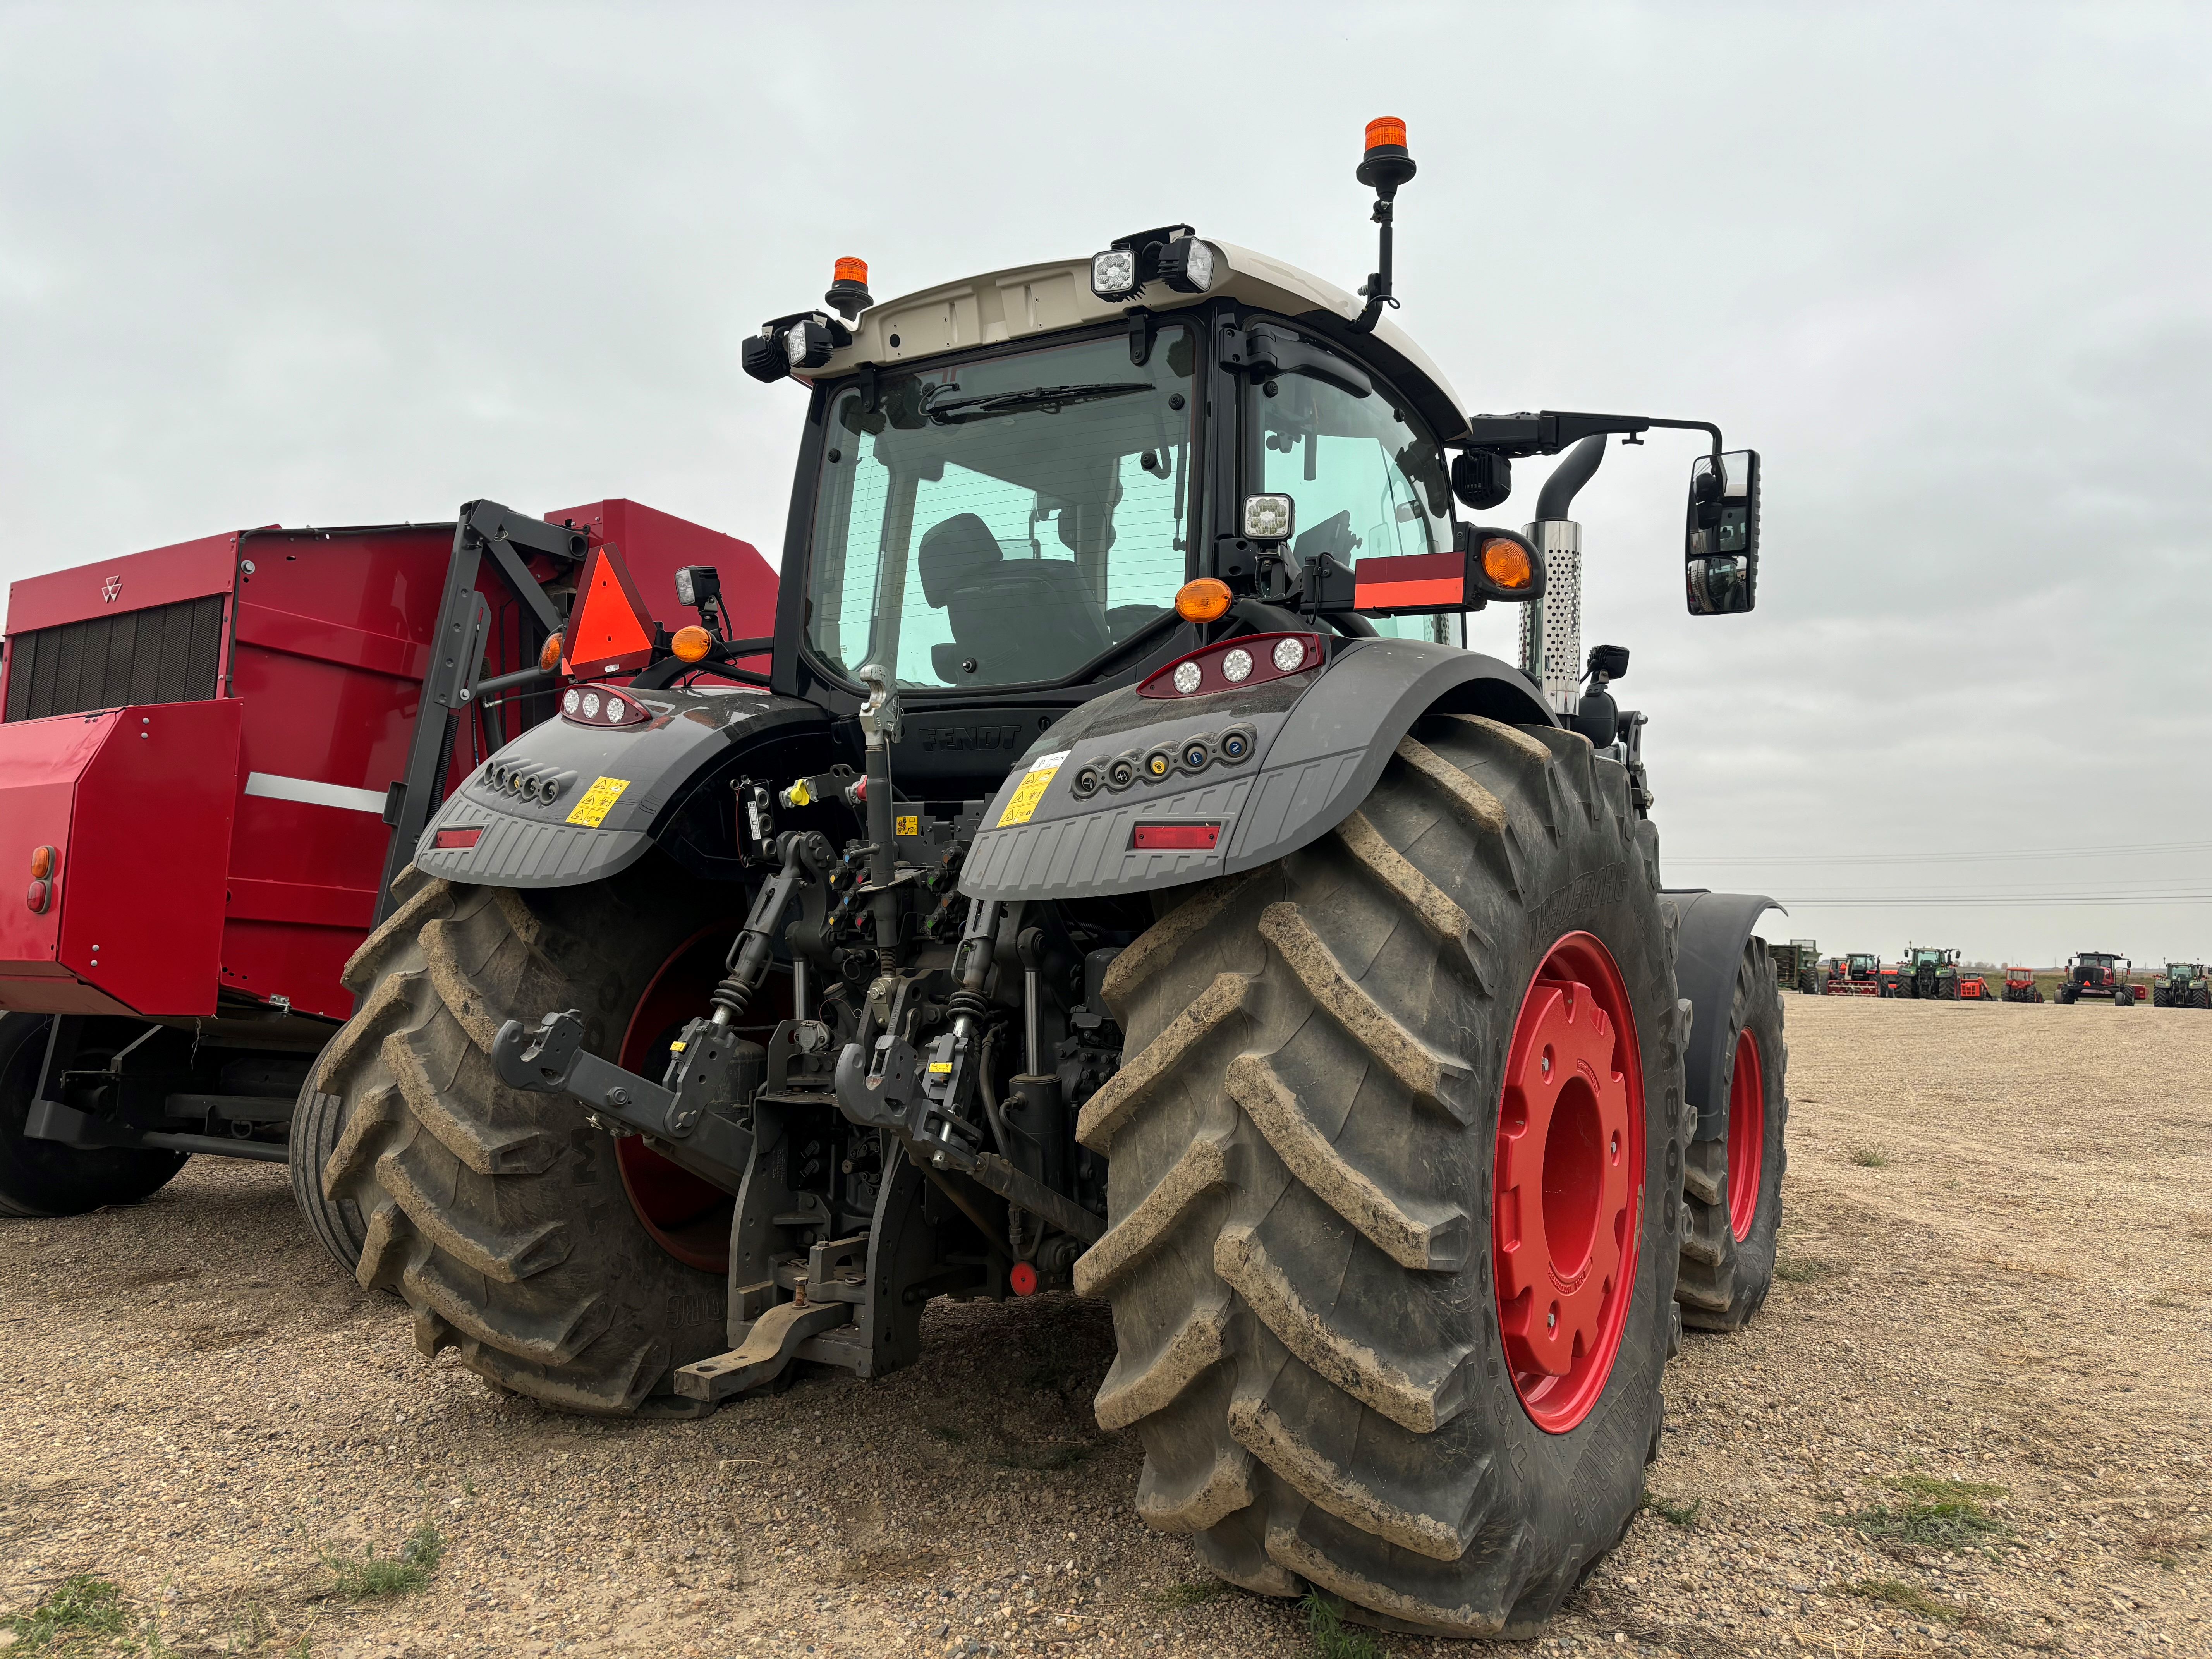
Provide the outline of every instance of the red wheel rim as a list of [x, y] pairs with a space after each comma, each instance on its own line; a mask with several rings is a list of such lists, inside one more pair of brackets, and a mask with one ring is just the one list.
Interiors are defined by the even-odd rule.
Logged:
[[[734, 1199], [653, 1151], [640, 1136], [623, 1136], [615, 1142], [617, 1167], [630, 1204], [649, 1235], [667, 1254], [690, 1267], [720, 1274], [727, 1272], [728, 1237]], [[657, 972], [631, 1015], [617, 1061], [623, 1068], [659, 1079], [666, 1063], [669, 1046], [685, 1023], [706, 1011], [708, 994], [721, 975], [735, 925], [724, 921], [703, 928], [675, 951]]]
[[1729, 1223], [1734, 1237], [1740, 1242], [1748, 1239], [1758, 1207], [1763, 1174], [1764, 1127], [1765, 1115], [1763, 1075], [1758, 1046], [1751, 1032], [1745, 1029], [1737, 1037], [1729, 1099], [1727, 1153]]
[[1534, 1423], [1549, 1433], [1565, 1433], [1583, 1421], [1600, 1399], [1619, 1351], [1633, 1296], [1644, 1176], [1644, 1095], [1633, 1012], [1624, 981], [1607, 949], [1595, 935], [1577, 932], [1558, 941], [1535, 972], [1522, 1000], [1508, 1051], [1493, 1164], [1493, 1251], [1498, 1310], [1516, 1390]]

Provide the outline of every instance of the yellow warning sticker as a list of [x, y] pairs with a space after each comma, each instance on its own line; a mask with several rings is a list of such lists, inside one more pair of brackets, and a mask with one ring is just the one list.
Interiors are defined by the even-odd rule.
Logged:
[[898, 836], [911, 836], [919, 835], [919, 815], [902, 815], [894, 817], [894, 833]]
[[1038, 804], [1070, 751], [1061, 751], [1041, 757], [1031, 763], [994, 827], [1001, 828], [1030, 822]]
[[612, 806], [629, 786], [629, 781], [601, 776], [585, 792], [568, 817], [567, 823], [596, 828], [600, 825]]
[[952, 1063], [949, 1061], [933, 1061], [929, 1063], [928, 1069], [931, 1073], [949, 1073], [952, 1069]]

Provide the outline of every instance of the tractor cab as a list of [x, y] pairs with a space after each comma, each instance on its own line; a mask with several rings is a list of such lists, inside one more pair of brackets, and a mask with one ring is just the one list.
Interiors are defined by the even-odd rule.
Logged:
[[2132, 963], [2113, 952], [2089, 951], [2077, 953], [2069, 963], [2057, 999], [2063, 1004], [2070, 1004], [2083, 997], [2108, 998], [2118, 1006], [2133, 1006], [2135, 992], [2124, 975]]

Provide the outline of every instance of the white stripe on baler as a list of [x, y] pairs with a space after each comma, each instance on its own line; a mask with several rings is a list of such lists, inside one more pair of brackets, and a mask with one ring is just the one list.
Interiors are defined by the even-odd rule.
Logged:
[[249, 775], [244, 793], [249, 795], [383, 814], [387, 801], [385, 793], [277, 775], [252, 772]]

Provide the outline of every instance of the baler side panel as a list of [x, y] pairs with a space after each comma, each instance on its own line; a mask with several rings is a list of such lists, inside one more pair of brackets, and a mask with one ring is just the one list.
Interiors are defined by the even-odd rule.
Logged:
[[242, 577], [231, 684], [244, 710], [236, 829], [232, 840], [220, 979], [223, 986], [263, 1000], [283, 996], [297, 1009], [343, 1019], [353, 1005], [337, 976], [368, 925], [390, 832], [381, 817], [386, 786], [402, 772], [452, 543], [449, 529], [257, 534], [246, 543], [256, 572]]
[[82, 769], [75, 787], [68, 858], [59, 888], [58, 963], [80, 978], [129, 1007], [149, 1016], [208, 1015], [215, 1012], [224, 896], [239, 774], [240, 705], [233, 699], [130, 707], [100, 718], [103, 738]]

